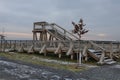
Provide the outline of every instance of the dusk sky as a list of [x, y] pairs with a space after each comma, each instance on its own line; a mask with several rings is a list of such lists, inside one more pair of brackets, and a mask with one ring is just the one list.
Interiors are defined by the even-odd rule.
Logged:
[[32, 39], [32, 36], [33, 22], [48, 21], [46, 22], [52, 23], [52, 22], [56, 23], [69, 31], [70, 31], [74, 28], [71, 23], [73, 21], [77, 23], [81, 17], [86, 25], [85, 29], [86, 28], [90, 30], [89, 31], [82, 39], [93, 40], [115, 40], [120, 41], [120, 0], [0, 0], [0, 32], [1, 34], [3, 30], [5, 31], [6, 39]]

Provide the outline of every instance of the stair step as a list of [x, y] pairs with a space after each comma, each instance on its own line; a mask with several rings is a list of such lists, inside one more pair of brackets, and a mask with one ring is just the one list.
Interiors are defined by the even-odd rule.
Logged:
[[113, 61], [113, 59], [105, 59], [104, 62], [108, 62]]
[[100, 50], [88, 49], [90, 52], [95, 53], [101, 53], [101, 51]]
[[[99, 58], [102, 56], [100, 55], [95, 55]], [[108, 58], [107, 57], [107, 59], [108, 59]]]
[[95, 50], [93, 49], [87, 49], [91, 52], [95, 52]]
[[95, 50], [94, 54], [95, 53], [102, 53], [102, 51], [100, 50]]
[[103, 53], [95, 53], [95, 55], [101, 55]]
[[110, 64], [108, 65], [112, 64], [115, 64], [117, 62], [115, 61], [111, 61], [109, 62], [105, 62], [105, 64]]
[[111, 58], [108, 57], [104, 57], [104, 60], [109, 59]]

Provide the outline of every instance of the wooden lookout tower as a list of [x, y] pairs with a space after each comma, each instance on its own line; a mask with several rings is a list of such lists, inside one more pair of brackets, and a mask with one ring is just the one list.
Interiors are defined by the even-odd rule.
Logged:
[[61, 27], [54, 23], [50, 23], [46, 22], [42, 21], [44, 22], [34, 22], [33, 25], [33, 32], [32, 30], [33, 34], [33, 40], [47, 41], [47, 40], [51, 41], [56, 40], [62, 40], [62, 41], [66, 40], [70, 40], [72, 39], [68, 36], [66, 35], [68, 34], [72, 35], [71, 34]]
[[47, 39], [47, 32], [45, 27], [49, 24], [46, 22], [35, 22], [33, 25], [33, 32], [32, 30], [33, 34], [33, 40], [35, 40], [46, 41]]

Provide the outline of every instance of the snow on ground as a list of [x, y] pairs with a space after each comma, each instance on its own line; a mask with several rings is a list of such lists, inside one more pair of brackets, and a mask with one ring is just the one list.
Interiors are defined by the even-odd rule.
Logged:
[[0, 58], [0, 80], [120, 80], [120, 65], [118, 64], [110, 65], [106, 65], [98, 67], [94, 67], [87, 70], [85, 70], [81, 72], [73, 72], [64, 70], [54, 69], [49, 67], [43, 66], [34, 65], [29, 63], [27, 63], [11, 60], [4, 58]]
[[29, 65], [21, 64], [14, 62], [10, 61], [0, 60], [0, 80], [2, 79], [2, 76], [4, 80], [81, 80], [77, 75], [71, 72], [63, 71], [65, 70], [59, 71], [61, 70], [51, 70], [51, 68], [39, 67], [37, 68]]

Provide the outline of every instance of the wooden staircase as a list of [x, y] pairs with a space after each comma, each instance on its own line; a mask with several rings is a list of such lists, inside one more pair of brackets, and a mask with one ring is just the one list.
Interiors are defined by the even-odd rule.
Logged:
[[100, 63], [100, 60], [102, 56], [102, 54], [104, 54], [101, 50], [89, 49], [88, 50], [88, 55], [93, 58], [97, 61], [99, 62], [97, 63], [104, 64], [113, 64], [117, 62], [107, 56], [105, 54], [102, 60], [102, 63]]

